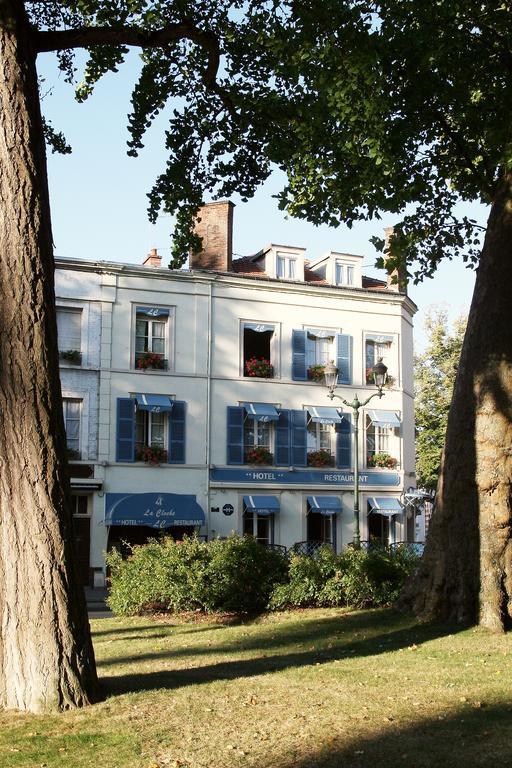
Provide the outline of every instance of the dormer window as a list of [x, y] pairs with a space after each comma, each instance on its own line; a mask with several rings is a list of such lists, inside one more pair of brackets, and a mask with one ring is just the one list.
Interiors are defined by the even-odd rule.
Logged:
[[339, 285], [354, 286], [354, 266], [343, 262], [339, 260], [336, 260], [335, 265], [335, 283]]
[[277, 253], [277, 268], [276, 272], [278, 278], [291, 279], [296, 279], [297, 273], [296, 258], [281, 253]]

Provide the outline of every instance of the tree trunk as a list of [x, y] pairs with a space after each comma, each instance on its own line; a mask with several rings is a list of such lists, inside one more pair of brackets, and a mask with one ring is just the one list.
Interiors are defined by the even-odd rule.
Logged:
[[35, 64], [28, 25], [21, 0], [2, 0], [0, 15], [0, 451], [0, 706], [39, 712], [87, 704], [97, 697], [97, 680], [83, 591], [76, 581], [69, 484], [66, 465], [66, 450], [60, 388], [54, 298], [52, 242], [44, 145]]
[[401, 599], [402, 606], [411, 608], [424, 619], [440, 618], [480, 624], [496, 631], [504, 631], [512, 625], [512, 334], [511, 307], [512, 265], [512, 174], [508, 173], [493, 202], [481, 258], [449, 416], [443, 460], [436, 500], [436, 507], [419, 571], [405, 589]]

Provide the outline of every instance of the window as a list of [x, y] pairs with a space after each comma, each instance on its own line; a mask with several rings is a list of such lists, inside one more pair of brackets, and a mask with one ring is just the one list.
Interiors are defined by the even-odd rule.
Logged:
[[316, 423], [309, 419], [307, 426], [307, 460], [309, 466], [334, 466], [335, 462], [336, 449], [335, 436], [333, 425], [329, 424]]
[[336, 259], [335, 266], [335, 283], [338, 285], [345, 285], [350, 286], [354, 285], [354, 268], [352, 265], [346, 264]]
[[[398, 461], [393, 455], [393, 428], [389, 425], [378, 421], [366, 413], [366, 447], [367, 467], [376, 467], [380, 468], [393, 469], [398, 466]], [[372, 412], [376, 414], [379, 412]]]
[[277, 278], [296, 279], [296, 259], [292, 257], [281, 254], [277, 254]]
[[272, 364], [272, 353], [273, 341], [275, 337], [275, 326], [262, 323], [243, 323], [243, 375], [247, 377], [273, 378], [274, 374], [274, 367]]
[[244, 455], [246, 463], [256, 463], [269, 464], [273, 462], [272, 449], [272, 431], [271, 422], [267, 421], [259, 421], [246, 416], [244, 423]]
[[81, 495], [71, 494], [72, 513], [73, 515], [82, 516], [88, 515], [88, 497], [85, 495]]
[[80, 431], [81, 409], [81, 401], [74, 399], [63, 399], [63, 408], [66, 436], [68, 455], [69, 458], [80, 459]]
[[[393, 336], [373, 335], [367, 335], [365, 342], [365, 353], [366, 383], [374, 386], [374, 381], [372, 371], [373, 366], [381, 359], [389, 370], [391, 359], [391, 349], [393, 340]], [[388, 371], [387, 384], [391, 386], [394, 384], [394, 379]]]
[[323, 368], [329, 361], [336, 359], [335, 340], [335, 332], [327, 330], [320, 330], [308, 329], [306, 333], [306, 360], [307, 378], [312, 381], [324, 383]]
[[165, 370], [169, 366], [166, 357], [169, 314], [169, 310], [164, 308], [148, 307], [136, 307], [135, 361], [135, 367], [142, 370], [147, 369]]
[[243, 518], [243, 534], [254, 537], [258, 543], [265, 545], [269, 545], [273, 543], [273, 517], [268, 515], [258, 515], [257, 513], [245, 510]]
[[73, 364], [81, 364], [81, 333], [82, 311], [79, 309], [57, 308], [58, 347], [61, 359]]
[[320, 542], [323, 544], [329, 544], [334, 545], [335, 523], [335, 517], [332, 515], [327, 515], [316, 513], [309, 511], [307, 518], [307, 542]]
[[148, 446], [152, 448], [156, 448], [166, 453], [166, 448], [167, 443], [166, 436], [166, 414], [161, 412], [152, 412], [141, 410], [137, 410], [136, 414], [135, 437], [135, 444], [136, 458], [141, 460], [144, 447]]

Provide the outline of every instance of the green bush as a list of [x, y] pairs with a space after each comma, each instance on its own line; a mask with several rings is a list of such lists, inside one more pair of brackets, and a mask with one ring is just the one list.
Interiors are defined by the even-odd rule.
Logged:
[[269, 608], [273, 610], [296, 607], [350, 606], [354, 608], [375, 607], [390, 604], [396, 599], [406, 579], [416, 566], [418, 558], [405, 547], [390, 551], [386, 549], [369, 550], [348, 548], [336, 556], [330, 548], [326, 547], [321, 549], [315, 558], [299, 555], [291, 556], [288, 582], [275, 588], [269, 602]]
[[206, 543], [187, 537], [179, 543], [169, 538], [134, 547], [130, 557], [123, 560], [116, 550], [108, 554], [107, 560], [111, 573], [111, 585], [108, 604], [117, 615], [131, 615], [149, 610], [182, 611], [188, 610], [250, 612], [262, 610], [267, 604], [274, 586], [286, 578], [287, 560], [282, 554], [261, 546], [253, 539], [233, 536], [225, 540], [216, 540]]
[[125, 560], [115, 549], [107, 556], [111, 574], [111, 588], [107, 603], [117, 615], [131, 615], [152, 610], [177, 612], [191, 610], [252, 613], [266, 609], [277, 610], [296, 607], [350, 606], [356, 608], [387, 605], [396, 599], [403, 584], [416, 565], [419, 558], [406, 547], [390, 551], [386, 549], [356, 550], [349, 547], [337, 556], [329, 546], [321, 548], [314, 557], [292, 554], [289, 559], [280, 553], [261, 546], [253, 538], [233, 536], [225, 540], [215, 540], [205, 543], [193, 538], [185, 538], [181, 543], [169, 538], [134, 547], [130, 556]]

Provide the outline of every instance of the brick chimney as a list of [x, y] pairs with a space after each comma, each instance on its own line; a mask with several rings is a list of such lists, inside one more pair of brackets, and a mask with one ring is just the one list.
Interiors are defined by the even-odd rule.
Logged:
[[[394, 269], [389, 273], [387, 275], [387, 286], [388, 290], [407, 294], [407, 277], [404, 269]], [[386, 260], [389, 250], [390, 241], [394, 231], [394, 227], [386, 227], [384, 230], [384, 259]]]
[[148, 267], [152, 267], [157, 268], [161, 267], [161, 263], [162, 257], [158, 253], [156, 248], [152, 248], [146, 257], [143, 263], [143, 266]]
[[218, 271], [231, 271], [232, 263], [232, 241], [234, 204], [229, 201], [219, 201], [206, 204], [199, 209], [194, 228], [195, 233], [202, 239], [202, 251], [190, 254], [190, 268]]

